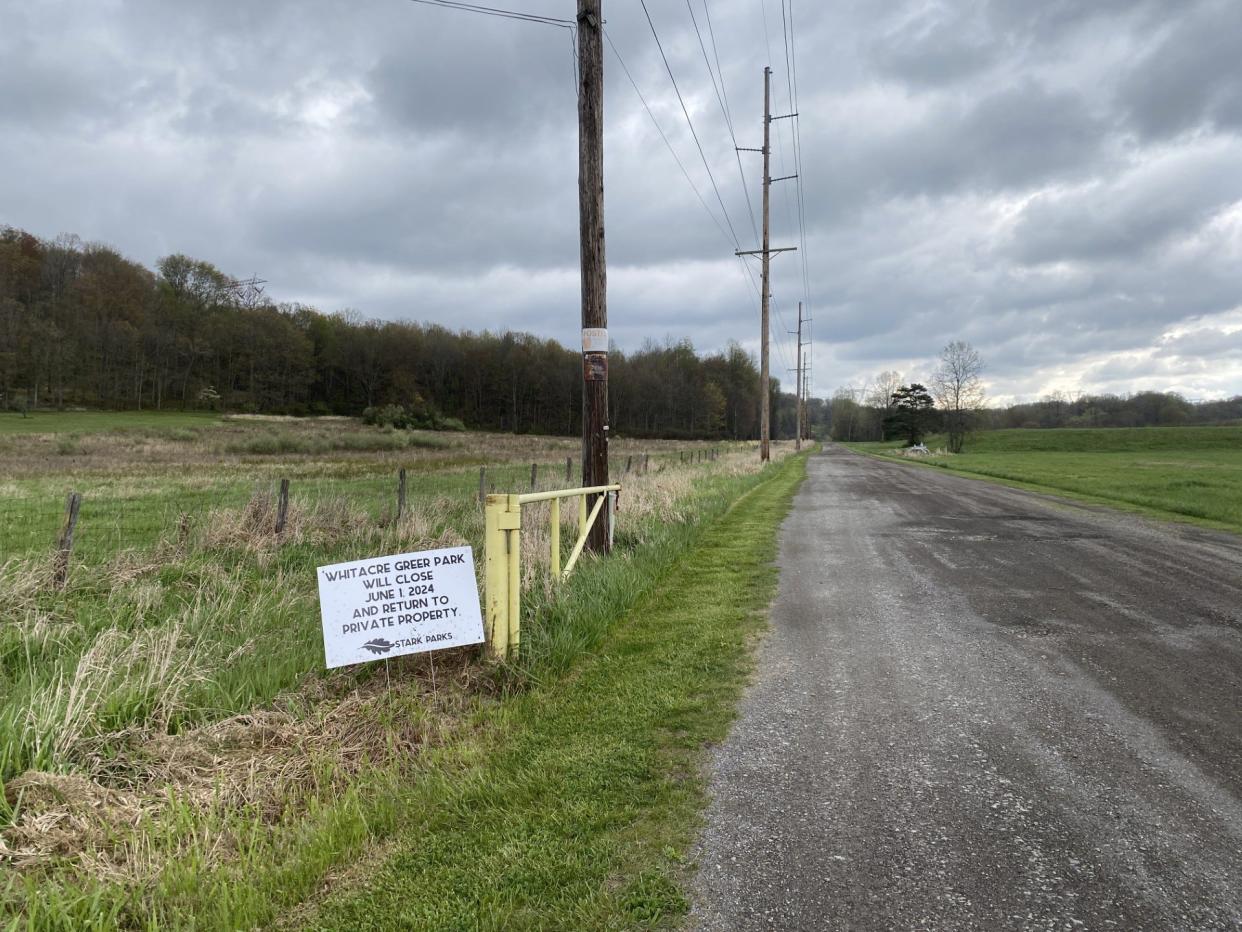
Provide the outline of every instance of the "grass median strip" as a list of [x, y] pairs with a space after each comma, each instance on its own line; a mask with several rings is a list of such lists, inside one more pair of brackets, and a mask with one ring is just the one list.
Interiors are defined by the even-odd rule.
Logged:
[[704, 802], [703, 753], [706, 745], [724, 736], [750, 665], [749, 645], [775, 587], [775, 534], [806, 468], [801, 456], [778, 467], [770, 479], [753, 489], [701, 537], [698, 544], [615, 626], [591, 660], [489, 711], [489, 724], [501, 736], [494, 747], [456, 775], [430, 772], [417, 790], [424, 803], [383, 862], [363, 868], [312, 913], [299, 913], [297, 928], [340, 929], [606, 929], [673, 925], [687, 907], [679, 882], [688, 868], [684, 858]]

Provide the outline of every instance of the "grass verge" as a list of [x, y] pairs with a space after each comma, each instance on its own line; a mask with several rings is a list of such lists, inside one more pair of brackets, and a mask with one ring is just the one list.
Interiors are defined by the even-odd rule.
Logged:
[[488, 717], [503, 737], [493, 752], [453, 779], [431, 778], [398, 847], [381, 863], [368, 866], [356, 885], [327, 898], [316, 912], [297, 916], [297, 927], [321, 929], [617, 929], [671, 925], [688, 907], [680, 882], [704, 797], [703, 750], [724, 736], [750, 663], [748, 646], [774, 590], [775, 532], [805, 471], [805, 458], [793, 459], [736, 504], [660, 582], [629, 611], [602, 644], [602, 652], [573, 672], [530, 691]]
[[[969, 442], [965, 453], [918, 459], [894, 456], [897, 446], [890, 443], [845, 444], [854, 451], [984, 479], [1012, 487], [1052, 493], [1080, 501], [1211, 528], [1242, 532], [1242, 428], [1146, 428], [1134, 429], [1013, 430], [980, 433]], [[933, 449], [942, 444], [934, 436], [927, 443]]]
[[[395, 839], [415, 838], [426, 869], [458, 891], [446, 908], [435, 883], [409, 896], [424, 908], [424, 927], [606, 927], [647, 923], [676, 913], [677, 838], [686, 839], [701, 790], [693, 763], [704, 740], [722, 733], [745, 668], [745, 637], [770, 592], [772, 535], [803, 469], [799, 458], [755, 475], [728, 467], [654, 475], [651, 490], [635, 477], [617, 555], [606, 561], [586, 561], [560, 596], [542, 601], [537, 586], [528, 591], [523, 662], [501, 674], [480, 669], [467, 658], [404, 658], [388, 672], [375, 668], [329, 677], [273, 706], [172, 735], [133, 726], [108, 737], [108, 746], [78, 740], [66, 753], [96, 780], [72, 772], [15, 779], [5, 797], [10, 842], [20, 847], [37, 836], [42, 850], [37, 866], [0, 883], [0, 929], [250, 928], [270, 922], [322, 888], [324, 879], [387, 842], [395, 857], [350, 877], [355, 899], [371, 897], [365, 883], [409, 853]], [[551, 815], [572, 837], [584, 837], [581, 872], [560, 874], [557, 859], [576, 856], [541, 844], [549, 825], [528, 811], [522, 818], [529, 836], [495, 835], [480, 801], [535, 802], [562, 807]], [[254, 569], [299, 579], [298, 566], [323, 554], [309, 537]], [[292, 926], [348, 927], [350, 895], [342, 894]], [[495, 890], [496, 876], [511, 869], [548, 880], [527, 890], [531, 904], [517, 896], [533, 879]], [[261, 696], [220, 696], [222, 709], [248, 707]], [[543, 910], [532, 906], [565, 885]], [[145, 607], [140, 632], [152, 626]]]

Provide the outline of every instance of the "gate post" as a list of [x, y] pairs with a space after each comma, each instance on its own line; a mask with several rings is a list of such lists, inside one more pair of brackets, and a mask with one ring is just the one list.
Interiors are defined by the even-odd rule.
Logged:
[[[509, 608], [511, 597], [509, 592], [508, 527], [511, 523], [508, 510], [508, 495], [488, 494], [485, 500], [485, 536], [484, 567], [485, 603], [485, 625], [489, 654], [495, 659], [506, 658], [509, 644]], [[520, 528], [520, 511], [517, 522]]]
[[560, 498], [554, 498], [549, 501], [549, 519], [550, 525], [549, 529], [550, 545], [550, 571], [553, 582], [559, 582], [561, 563], [560, 540]]
[[513, 494], [508, 496], [507, 508], [504, 522], [508, 530], [508, 578], [507, 587], [508, 605], [507, 612], [506, 655], [517, 655], [520, 637], [521, 575], [521, 505], [519, 495]]

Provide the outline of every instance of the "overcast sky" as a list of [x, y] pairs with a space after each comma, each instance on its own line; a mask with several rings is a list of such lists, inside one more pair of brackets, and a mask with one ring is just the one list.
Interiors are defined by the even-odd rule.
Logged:
[[[792, 12], [804, 182], [807, 275], [814, 326], [814, 392], [824, 395], [887, 368], [922, 379], [945, 342], [964, 338], [981, 350], [994, 400], [1029, 399], [1049, 391], [1171, 389], [1198, 399], [1242, 392], [1242, 3], [1237, 0], [841, 0], [832, 4], [794, 0]], [[0, 221], [48, 238], [65, 231], [110, 244], [144, 264], [183, 251], [236, 275], [259, 274], [273, 298], [382, 318], [436, 321], [454, 327], [528, 330], [578, 345], [576, 86], [568, 31], [391, 0], [0, 0]], [[700, 350], [758, 345], [758, 305], [638, 1], [603, 0], [609, 33], [715, 220], [699, 201], [611, 53], [606, 58], [606, 205], [610, 332], [621, 347], [688, 336]], [[717, 54], [739, 146], [760, 145], [763, 65], [771, 63], [776, 113], [790, 109], [780, 0], [691, 0], [713, 67]], [[732, 141], [685, 1], [647, 1], [741, 246], [756, 247]], [[774, 375], [791, 363], [796, 302], [803, 297], [802, 254], [774, 258]], [[798, 245], [797, 187], [785, 181], [773, 187], [773, 245]], [[773, 175], [793, 173], [792, 119], [776, 123]], [[572, 19], [574, 0], [505, 0], [494, 4]], [[746, 182], [758, 210], [759, 156], [742, 153]]]

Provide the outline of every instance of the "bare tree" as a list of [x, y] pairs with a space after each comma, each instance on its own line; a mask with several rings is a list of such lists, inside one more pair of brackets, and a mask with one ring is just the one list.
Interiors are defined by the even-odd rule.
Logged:
[[902, 385], [902, 378], [899, 372], [892, 370], [887, 370], [878, 374], [874, 379], [874, 388], [868, 403], [876, 409], [878, 421], [877, 429], [878, 435], [877, 439], [884, 440], [884, 425], [892, 412], [894, 403], [893, 395]]
[[831, 435], [834, 440], [848, 442], [867, 439], [864, 428], [866, 415], [865, 403], [868, 396], [868, 386], [866, 382], [862, 387], [842, 386], [835, 391], [832, 402], [832, 422]]
[[961, 453], [966, 437], [973, 426], [976, 412], [983, 407], [985, 395], [981, 377], [983, 365], [980, 355], [968, 342], [954, 340], [941, 351], [939, 367], [932, 376], [932, 389], [943, 414], [948, 435], [950, 452]]

